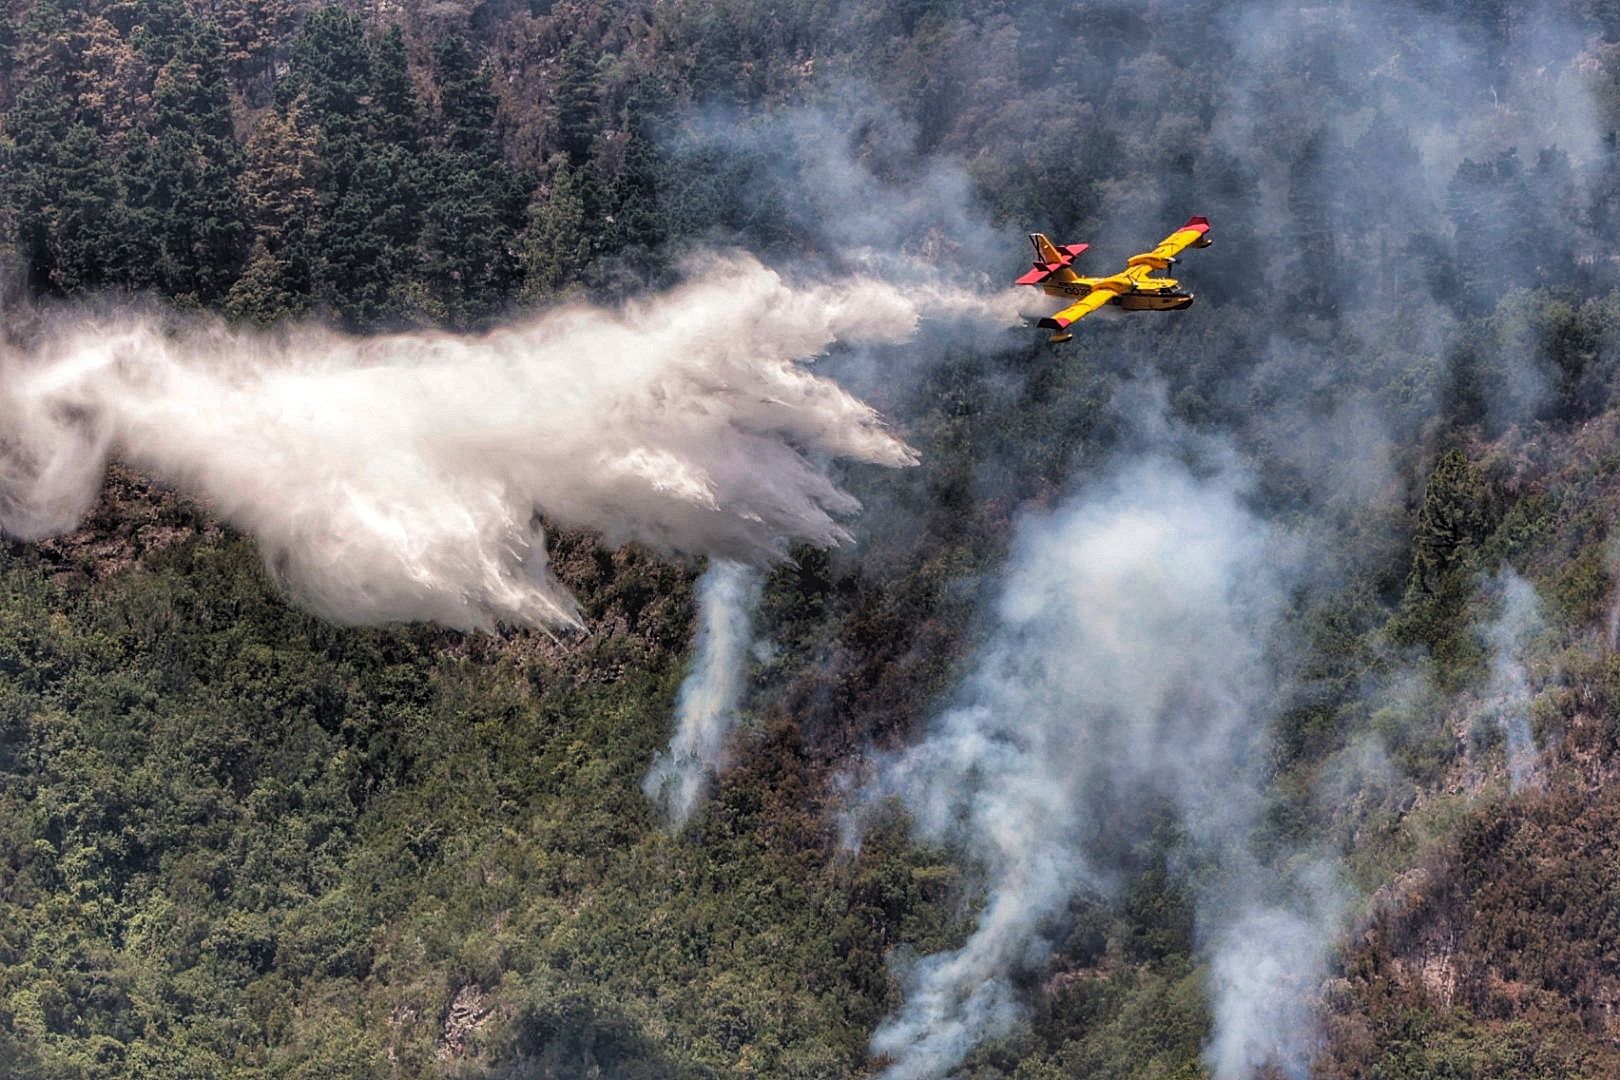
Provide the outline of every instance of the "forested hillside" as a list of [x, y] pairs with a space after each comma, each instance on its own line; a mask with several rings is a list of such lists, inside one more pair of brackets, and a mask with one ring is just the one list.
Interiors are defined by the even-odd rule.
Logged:
[[[1596, 1078], [1620, 1075], [1620, 547], [1620, 10], [1603, 3], [1118, 4], [1101, 0], [662, 0], [309, 4], [298, 0], [13, 0], [0, 23], [0, 1036], [1, 1077], [681, 1077]], [[320, 451], [372, 458], [385, 441], [296, 445], [313, 405], [276, 397], [233, 428], [238, 391], [278, 364], [300, 376], [338, 370], [339, 430], [415, 405], [452, 416], [444, 461], [508, 453], [533, 465], [480, 462], [442, 520], [426, 496], [377, 527], [422, 560], [391, 578], [349, 575], [356, 546], [300, 547], [326, 508], [373, 494]], [[1177, 260], [1190, 310], [1088, 319], [1066, 346], [1002, 317], [1031, 230], [1092, 245], [1082, 267], [1109, 270], [1194, 214], [1210, 217], [1215, 246]], [[515, 601], [471, 572], [433, 592], [459, 519], [635, 428], [619, 474], [591, 476], [468, 546], [523, 564]], [[716, 656], [727, 657], [738, 704], [688, 819], [643, 788]], [[656, 468], [689, 451], [745, 509], [700, 535]], [[106, 395], [50, 399], [33, 371], [115, 370]], [[420, 365], [437, 378], [369, 398], [366, 371]], [[758, 563], [743, 600], [714, 600], [715, 566]], [[101, 492], [88, 513], [40, 496], [65, 474]], [[525, 435], [529, 394], [573, 417]], [[596, 415], [593, 393], [673, 372]], [[195, 398], [164, 398], [192, 370], [218, 376]], [[181, 465], [140, 442], [173, 428]], [[723, 604], [748, 607], [727, 653]], [[830, 402], [851, 428], [802, 421]], [[73, 452], [37, 452], [45, 425]]]

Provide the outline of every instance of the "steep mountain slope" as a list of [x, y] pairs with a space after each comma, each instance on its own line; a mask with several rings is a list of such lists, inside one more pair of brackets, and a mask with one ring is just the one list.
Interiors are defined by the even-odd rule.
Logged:
[[[9, 246], [0, 380], [82, 313], [200, 306], [284, 336], [304, 318], [359, 331], [486, 328], [584, 289], [611, 306], [691, 277], [693, 249], [742, 246], [800, 286], [852, 276], [909, 289], [927, 317], [910, 341], [828, 345], [814, 369], [879, 408], [922, 460], [916, 469], [827, 466], [862, 505], [847, 548], [794, 547], [764, 578], [728, 760], [690, 825], [672, 832], [642, 790], [688, 672], [699, 563], [548, 528], [549, 567], [582, 606], [583, 632], [337, 626], [307, 614], [186, 480], [112, 469], [99, 504], [71, 532], [0, 548], [0, 1074], [19, 1077], [642, 1076], [1608, 1077], [1616, 1073], [1615, 717], [1620, 307], [1615, 261], [1616, 13], [1505, 5], [1217, 3], [1187, 11], [1086, 3], [561, 3], [310, 6], [281, 0], [88, 2], [13, 3], [0, 33], [0, 206]], [[1092, 323], [1066, 348], [942, 317], [1019, 271], [1026, 228], [1128, 255], [1195, 211], [1212, 217], [1217, 244], [1176, 269], [1200, 296], [1190, 312]], [[35, 468], [13, 427], [0, 430], [0, 521]]]

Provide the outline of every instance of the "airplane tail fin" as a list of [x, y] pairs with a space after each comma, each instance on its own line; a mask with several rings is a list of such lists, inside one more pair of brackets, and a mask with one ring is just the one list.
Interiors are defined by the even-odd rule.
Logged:
[[1053, 245], [1046, 235], [1038, 232], [1029, 234], [1029, 238], [1036, 252], [1036, 261], [1040, 263], [1054, 263], [1062, 261], [1062, 255], [1054, 244]]
[[1051, 278], [1065, 282], [1075, 281], [1079, 278], [1070, 267], [1074, 260], [1089, 247], [1085, 244], [1054, 245], [1043, 233], [1030, 233], [1029, 237], [1037, 253], [1032, 269], [1015, 282], [1021, 285], [1033, 285]]

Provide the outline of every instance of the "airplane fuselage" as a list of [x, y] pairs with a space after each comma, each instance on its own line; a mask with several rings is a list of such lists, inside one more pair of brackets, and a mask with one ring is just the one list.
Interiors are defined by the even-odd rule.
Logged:
[[[1162, 311], [1183, 309], [1191, 305], [1195, 294], [1178, 291], [1178, 282], [1172, 279], [1149, 279], [1138, 283], [1135, 289], [1117, 294], [1106, 303], [1128, 311]], [[1046, 294], [1067, 299], [1078, 299], [1092, 293], [1094, 286], [1079, 282], [1045, 282], [1041, 287]]]

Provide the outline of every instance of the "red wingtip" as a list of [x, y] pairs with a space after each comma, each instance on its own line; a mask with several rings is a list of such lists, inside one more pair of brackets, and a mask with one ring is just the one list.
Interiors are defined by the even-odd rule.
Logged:
[[1206, 232], [1210, 229], [1210, 224], [1206, 216], [1192, 216], [1182, 228], [1185, 229], [1192, 229], [1202, 232]]

